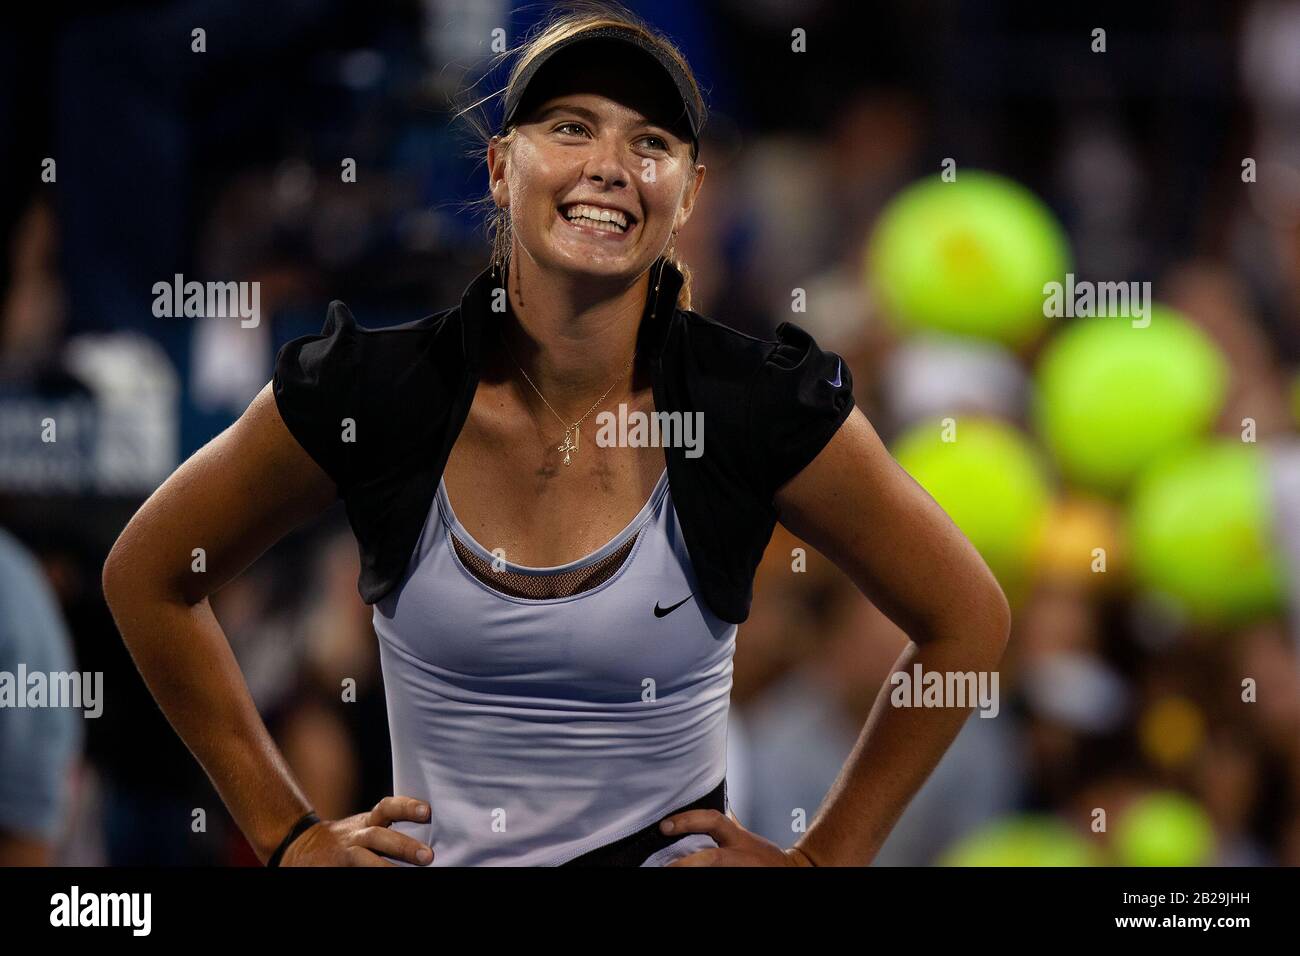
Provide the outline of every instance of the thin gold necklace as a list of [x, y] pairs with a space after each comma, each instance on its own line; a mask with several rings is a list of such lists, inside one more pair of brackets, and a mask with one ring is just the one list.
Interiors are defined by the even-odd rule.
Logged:
[[618, 377], [582, 417], [570, 425], [553, 407], [533, 382], [511, 351], [498, 326], [497, 335], [510, 357], [528, 383], [565, 428], [564, 441], [555, 448], [564, 453], [563, 464], [567, 466], [572, 463], [572, 454], [578, 450], [580, 438], [580, 425], [601, 404], [631, 366], [636, 356], [635, 350], [623, 368]]

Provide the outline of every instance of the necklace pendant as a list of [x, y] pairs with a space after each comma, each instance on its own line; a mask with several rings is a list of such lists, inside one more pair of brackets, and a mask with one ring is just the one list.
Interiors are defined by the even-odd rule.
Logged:
[[567, 466], [571, 464], [571, 453], [578, 450], [580, 434], [575, 428], [566, 429], [564, 440], [557, 448], [557, 450], [564, 452], [563, 464]]

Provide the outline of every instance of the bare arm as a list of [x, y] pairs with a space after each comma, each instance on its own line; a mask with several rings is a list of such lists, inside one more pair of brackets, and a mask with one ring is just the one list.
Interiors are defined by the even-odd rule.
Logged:
[[[924, 672], [977, 672], [996, 670], [1009, 636], [1010, 613], [1005, 596], [983, 559], [940, 507], [892, 458], [867, 420], [855, 409], [818, 457], [776, 494], [780, 520], [788, 529], [830, 558], [912, 641], [894, 666], [907, 671], [919, 662]], [[818, 865], [868, 865], [910, 800], [928, 777], [969, 716], [971, 707], [897, 708], [890, 705], [890, 684], [883, 686], [858, 742], [808, 830], [793, 847]]]
[[[310, 808], [256, 710], [228, 642], [212, 612], [208, 598], [294, 527], [325, 509], [336, 497], [333, 483], [291, 436], [281, 419], [268, 384], [234, 424], [190, 458], [154, 492], [127, 525], [110, 552], [102, 573], [105, 597], [133, 659], [165, 715], [205, 769], [254, 850], [264, 862], [290, 828]], [[205, 552], [206, 572], [191, 570], [198, 547]]]

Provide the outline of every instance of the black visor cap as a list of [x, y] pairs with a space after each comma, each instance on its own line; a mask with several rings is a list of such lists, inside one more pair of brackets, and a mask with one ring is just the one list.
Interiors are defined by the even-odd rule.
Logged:
[[667, 84], [666, 89], [674, 95], [675, 104], [680, 106], [680, 112], [670, 127], [691, 142], [694, 154], [698, 156], [701, 117], [694, 98], [690, 81], [674, 58], [636, 32], [618, 27], [604, 27], [580, 33], [559, 42], [531, 61], [518, 78], [505, 101], [501, 129], [502, 135], [532, 108], [535, 98], [529, 93], [538, 85], [534, 82], [543, 67], [559, 53], [579, 45], [597, 42], [625, 44], [645, 56], [648, 65], [658, 68]]

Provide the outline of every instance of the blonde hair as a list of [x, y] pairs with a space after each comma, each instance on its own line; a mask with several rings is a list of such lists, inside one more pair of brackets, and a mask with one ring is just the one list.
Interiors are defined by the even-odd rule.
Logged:
[[[515, 48], [499, 54], [491, 60], [487, 72], [492, 74], [505, 57], [516, 56], [504, 89], [461, 107], [454, 113], [455, 118], [466, 117], [479, 141], [478, 148], [472, 152], [486, 161], [487, 147], [494, 133], [488, 119], [474, 112], [494, 96], [500, 96], [503, 102], [515, 85], [527, 64], [558, 42], [587, 31], [612, 26], [629, 28], [676, 60], [688, 80], [703, 126], [707, 110], [696, 79], [684, 57], [671, 41], [634, 13], [616, 3], [597, 0], [571, 0], [557, 6], [551, 17], [538, 27]], [[493, 262], [503, 261], [512, 245], [512, 225], [508, 208], [497, 207], [490, 192], [482, 198], [468, 204], [471, 208], [480, 207], [485, 215]], [[684, 282], [676, 303], [681, 309], [691, 310], [691, 271], [678, 254], [672, 241], [664, 256], [682, 273]], [[517, 126], [512, 128], [497, 140], [498, 149], [508, 149], [517, 132]], [[698, 158], [693, 149], [692, 160]]]

